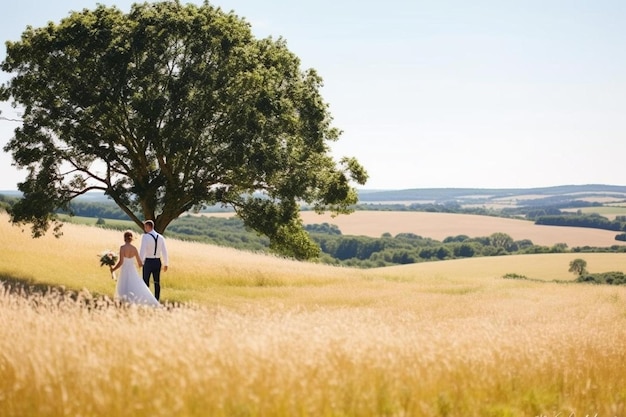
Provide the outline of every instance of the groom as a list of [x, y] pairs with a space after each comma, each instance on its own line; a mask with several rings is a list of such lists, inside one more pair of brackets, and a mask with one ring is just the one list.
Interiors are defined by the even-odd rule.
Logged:
[[168, 255], [165, 240], [161, 234], [157, 233], [154, 229], [154, 223], [151, 219], [144, 222], [144, 229], [145, 233], [142, 238], [139, 256], [143, 263], [143, 279], [148, 288], [150, 285], [150, 276], [152, 275], [154, 282], [154, 296], [158, 301], [160, 297], [160, 278], [161, 268], [165, 273], [168, 268]]

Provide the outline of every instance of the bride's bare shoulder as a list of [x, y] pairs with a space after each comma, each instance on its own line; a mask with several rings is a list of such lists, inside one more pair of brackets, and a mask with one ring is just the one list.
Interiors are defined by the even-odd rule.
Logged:
[[126, 257], [130, 257], [134, 256], [137, 251], [137, 250], [134, 246], [129, 244], [125, 244], [120, 247], [120, 252], [121, 256]]

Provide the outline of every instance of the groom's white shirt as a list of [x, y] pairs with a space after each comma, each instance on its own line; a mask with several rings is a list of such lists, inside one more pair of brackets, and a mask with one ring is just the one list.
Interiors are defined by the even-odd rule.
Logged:
[[[153, 230], [149, 233], [143, 233], [142, 240], [140, 250], [140, 259], [145, 262], [145, 258], [162, 258], [162, 265], [168, 266], [168, 254], [166, 245], [165, 240], [162, 235], [159, 234]], [[156, 244], [156, 256], [155, 253], [155, 242]], [[157, 237], [156, 243], [155, 241], [155, 237]]]

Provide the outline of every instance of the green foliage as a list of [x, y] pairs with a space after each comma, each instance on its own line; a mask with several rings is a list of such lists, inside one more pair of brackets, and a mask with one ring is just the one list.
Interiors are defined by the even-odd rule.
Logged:
[[[529, 240], [514, 241], [510, 246], [510, 251], [492, 246], [492, 236], [471, 238], [464, 236], [452, 236], [440, 241], [410, 233], [399, 233], [395, 237], [386, 232], [379, 238], [343, 235], [337, 226], [323, 223], [304, 226], [309, 238], [316, 246], [311, 249], [319, 251], [318, 262], [328, 264], [367, 268], [449, 259], [486, 256], [501, 256], [511, 254], [536, 253], [557, 253], [563, 250], [559, 244], [552, 247], [536, 246]], [[226, 218], [189, 214], [174, 220], [166, 232], [167, 236], [182, 240], [190, 240], [257, 252], [272, 251], [269, 238], [248, 228], [242, 220], [236, 217]], [[133, 229], [134, 224], [127, 220], [117, 220], [107, 219], [101, 227], [119, 230]], [[595, 248], [591, 247], [575, 248], [571, 252], [625, 252], [626, 246], [615, 246], [610, 248]], [[61, 215], [63, 220], [93, 225], [97, 222], [97, 218], [84, 218]], [[299, 256], [294, 253], [292, 257]]]
[[504, 279], [510, 279], [523, 280], [527, 280], [528, 278], [526, 276], [514, 273], [508, 273], [503, 276]]
[[221, 218], [206, 216], [199, 216], [187, 215], [174, 220], [168, 230], [167, 236], [183, 240], [189, 240], [236, 248], [251, 251], [267, 251], [269, 247], [269, 240], [268, 238], [249, 231], [241, 220], [236, 218]]
[[544, 216], [538, 217], [535, 221], [536, 224], [541, 225], [554, 225], [559, 226], [582, 227], [602, 229], [604, 230], [621, 231], [626, 230], [626, 222], [617, 219], [612, 220], [594, 213], [592, 214], [567, 214], [548, 216]]
[[[60, 222], [66, 223], [79, 224], [83, 225], [94, 226], [105, 229], [110, 229], [122, 231], [133, 230], [143, 234], [143, 230], [137, 227], [135, 223], [129, 220], [108, 219], [76, 216], [72, 216], [65, 214], [59, 214], [58, 217]], [[98, 219], [102, 220], [99, 225]]]
[[18, 198], [16, 197], [7, 196], [3, 194], [0, 194], [0, 212], [3, 211], [9, 212], [10, 209], [13, 204], [18, 201]]
[[586, 273], [587, 263], [584, 259], [578, 258], [573, 260], [569, 263], [569, 268], [568, 272], [576, 273], [579, 277]]
[[626, 285], [626, 273], [619, 271], [614, 271], [612, 272], [599, 273], [589, 274], [583, 274], [579, 276], [576, 280], [576, 282], [612, 285]]
[[315, 257], [317, 249], [304, 231], [293, 208], [303, 202], [320, 211], [349, 212], [358, 199], [351, 182], [364, 184], [368, 178], [364, 168], [353, 158], [332, 159], [328, 143], [339, 139], [340, 131], [331, 126], [331, 117], [319, 91], [323, 80], [313, 69], [301, 71], [299, 58], [287, 49], [284, 39], [255, 39], [246, 20], [205, 3], [198, 5], [167, 1], [133, 4], [129, 13], [102, 5], [70, 14], [64, 19], [41, 28], [27, 27], [19, 41], [7, 43], [7, 55], [0, 68], [14, 77], [2, 86], [0, 98], [23, 108], [23, 122], [3, 150], [11, 153], [16, 165], [30, 171], [25, 181], [17, 186], [24, 196], [9, 209], [13, 223], [31, 224], [33, 236], [41, 236], [57, 218], [57, 211], [71, 212], [70, 201], [91, 190], [101, 190], [138, 226], [144, 218], [154, 219], [156, 229], [162, 232], [181, 214], [217, 203], [234, 208], [249, 228], [269, 237], [271, 250], [299, 258]]
[[69, 205], [69, 210], [65, 211], [59, 211], [59, 213], [69, 214], [77, 216], [91, 217], [107, 219], [128, 220], [131, 218], [113, 202], [108, 202], [104, 203], [100, 202], [93, 202], [73, 200]]
[[320, 224], [305, 225], [305, 230], [311, 233], [327, 234], [334, 235], [340, 235], [342, 234], [338, 226], [325, 223]]
[[504, 233], [498, 232], [493, 234], [489, 236], [489, 244], [496, 248], [503, 249], [506, 251], [511, 251], [514, 241], [509, 235]]
[[[569, 249], [565, 243], [559, 243], [550, 247], [534, 245], [530, 239], [514, 240], [506, 233], [495, 233], [489, 236], [471, 238], [465, 234], [446, 237], [442, 242], [410, 233], [399, 233], [395, 237], [388, 233], [383, 233], [380, 238], [361, 236], [344, 236], [336, 225], [323, 223], [304, 226], [309, 238], [316, 246], [310, 249], [317, 252], [321, 263], [367, 268], [410, 263], [484, 256], [502, 256], [511, 254], [555, 253], [626, 252], [626, 246], [616, 245], [601, 248], [586, 246]], [[269, 238], [247, 227], [241, 219], [186, 215], [174, 220], [168, 228], [167, 235], [183, 240], [192, 240], [253, 251], [269, 251], [271, 246]], [[74, 213], [80, 215], [92, 215], [94, 219], [77, 219], [77, 215], [68, 219], [73, 222], [78, 220], [85, 224], [93, 224], [99, 216], [107, 221], [102, 227], [122, 230], [136, 227], [128, 221], [110, 219], [101, 213], [124, 218], [125, 214], [119, 208], [102, 197], [91, 197], [86, 201], [81, 198], [72, 202], [71, 208]], [[281, 213], [268, 211], [272, 206], [265, 207], [260, 204], [258, 212], [259, 220], [262, 224]], [[223, 211], [225, 209], [216, 206], [202, 209], [208, 211]], [[296, 257], [301, 255], [293, 253], [288, 256]]]

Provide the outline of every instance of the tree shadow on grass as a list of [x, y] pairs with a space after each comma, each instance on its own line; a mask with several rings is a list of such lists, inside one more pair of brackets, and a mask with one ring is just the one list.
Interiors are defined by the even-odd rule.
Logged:
[[10, 294], [27, 297], [32, 296], [44, 296], [52, 294], [59, 295], [75, 300], [77, 295], [76, 291], [69, 290], [62, 286], [52, 285], [40, 282], [38, 282], [31, 278], [21, 277], [5, 274], [0, 274], [0, 283]]
[[66, 302], [72, 302], [77, 303], [89, 309], [100, 309], [111, 306], [117, 306], [122, 304], [105, 295], [99, 294], [92, 294], [86, 290], [80, 291], [73, 290], [62, 286], [49, 284], [42, 282], [38, 282], [31, 278], [16, 276], [4, 273], [0, 275], [0, 287], [5, 291], [12, 296], [20, 297], [28, 300], [33, 304], [40, 304], [44, 299], [48, 303], [60, 304]]
[[[65, 286], [53, 285], [37, 281], [31, 278], [21, 277], [11, 275], [4, 273], [0, 273], [0, 292], [5, 291], [12, 296], [24, 298], [34, 305], [54, 303], [58, 305], [69, 302], [75, 303], [89, 310], [100, 310], [113, 307], [120, 309], [129, 308], [134, 306], [126, 302], [114, 299], [106, 295], [95, 293], [91, 293], [86, 290], [78, 291], [66, 288]], [[185, 304], [168, 302], [161, 304], [168, 310], [183, 307]]]

